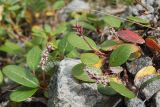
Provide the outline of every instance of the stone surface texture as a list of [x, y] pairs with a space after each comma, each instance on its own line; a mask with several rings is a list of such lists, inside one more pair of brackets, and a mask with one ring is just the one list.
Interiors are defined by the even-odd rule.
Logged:
[[65, 59], [60, 62], [58, 71], [56, 72], [55, 73], [50, 83], [49, 92], [49, 96], [48, 107], [111, 107], [109, 100], [109, 97], [103, 96], [97, 91], [97, 85], [92, 83], [80, 83], [73, 78], [71, 74], [71, 70], [73, 67], [75, 65], [81, 62], [79, 60], [69, 59]]
[[[144, 19], [151, 20], [149, 21], [154, 20], [155, 24], [158, 20], [158, 17], [159, 13], [158, 15], [158, 10], [160, 7], [160, 0], [141, 0], [141, 4], [137, 4], [133, 6], [132, 5], [129, 9], [130, 14], [138, 16]], [[146, 14], [141, 14], [142, 11], [146, 11]]]
[[72, 0], [69, 4], [62, 9], [63, 10], [59, 12], [59, 17], [61, 21], [66, 21], [68, 18], [68, 13], [69, 13], [74, 11], [75, 12], [79, 11], [77, 12], [81, 11], [85, 11], [90, 9], [90, 5], [86, 2], [83, 0]]
[[127, 107], [146, 107], [143, 101], [140, 99], [136, 97], [136, 98], [131, 99], [127, 101], [126, 102]]
[[149, 57], [143, 57], [145, 56], [142, 57], [137, 59], [133, 61], [127, 63], [127, 67], [130, 73], [134, 75], [141, 69], [146, 66], [152, 65], [152, 59]]

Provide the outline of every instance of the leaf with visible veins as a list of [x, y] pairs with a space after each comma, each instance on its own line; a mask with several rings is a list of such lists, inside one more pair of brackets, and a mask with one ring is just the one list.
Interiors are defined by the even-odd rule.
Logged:
[[120, 38], [125, 41], [133, 43], [141, 44], [145, 43], [145, 40], [140, 36], [134, 32], [130, 30], [126, 29], [127, 30], [121, 30], [117, 32], [119, 37]]

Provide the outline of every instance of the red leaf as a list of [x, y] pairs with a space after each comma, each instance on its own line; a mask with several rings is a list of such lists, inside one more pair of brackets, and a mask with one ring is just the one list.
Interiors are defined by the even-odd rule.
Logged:
[[117, 32], [119, 37], [119, 38], [123, 39], [123, 40], [128, 42], [141, 44], [145, 43], [145, 40], [140, 36], [132, 31], [131, 31], [127, 29], [126, 30], [122, 30]]
[[146, 38], [145, 41], [146, 41], [146, 45], [153, 50], [154, 50], [160, 53], [160, 45], [154, 40], [150, 38]]

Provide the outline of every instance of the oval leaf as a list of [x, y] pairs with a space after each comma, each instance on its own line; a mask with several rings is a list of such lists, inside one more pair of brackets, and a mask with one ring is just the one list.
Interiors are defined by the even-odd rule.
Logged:
[[145, 41], [147, 46], [151, 49], [156, 51], [160, 53], [160, 46], [157, 42], [156, 44], [156, 41], [150, 38], [146, 38]]
[[28, 66], [33, 70], [35, 70], [38, 66], [41, 56], [41, 51], [39, 47], [37, 46], [33, 47], [27, 54], [27, 58], [26, 56], [27, 60], [26, 58]]
[[149, 24], [149, 20], [146, 20], [141, 18], [137, 16], [130, 16], [126, 18], [132, 21], [144, 24]]
[[132, 53], [133, 53], [139, 50], [140, 49], [136, 46], [131, 44], [124, 44], [122, 45], [121, 45], [115, 50], [111, 53], [109, 61], [110, 66], [114, 66], [112, 67], [116, 66], [119, 66], [126, 62]]
[[82, 53], [80, 57], [82, 62], [87, 65], [93, 65], [97, 63], [100, 59], [99, 58], [96, 54], [90, 53], [84, 53], [83, 55]]
[[113, 16], [105, 16], [104, 19], [105, 23], [110, 26], [113, 27], [119, 28], [121, 24], [121, 20], [120, 20], [117, 18]]
[[135, 80], [138, 80], [146, 76], [153, 75], [151, 74], [156, 74], [157, 73], [155, 67], [151, 66], [148, 66], [144, 67], [140, 70], [138, 71], [135, 77]]
[[114, 89], [109, 86], [104, 86], [103, 84], [99, 84], [97, 88], [100, 93], [104, 95], [110, 96], [111, 95], [115, 95], [117, 93]]
[[119, 38], [123, 39], [123, 40], [128, 42], [141, 44], [145, 43], [144, 39], [142, 37], [130, 30], [126, 29], [127, 30], [121, 30], [117, 32], [119, 37]]
[[38, 89], [39, 88], [33, 88], [35, 89], [31, 88], [25, 87], [21, 87], [11, 93], [10, 95], [10, 99], [13, 101], [18, 102], [24, 101], [28, 98], [32, 96]]
[[100, 47], [102, 48], [100, 49], [107, 51], [108, 50], [112, 50], [117, 44], [118, 46], [118, 43], [112, 40], [107, 40], [103, 42]]
[[[92, 50], [83, 38], [80, 37], [73, 33], [70, 33], [69, 37], [68, 35], [68, 40], [71, 45], [80, 49], [87, 50]], [[85, 37], [87, 41], [93, 48], [97, 49], [97, 47], [94, 41], [91, 39], [87, 37]]]
[[122, 84], [119, 84], [113, 81], [109, 81], [111, 82], [109, 83], [112, 88], [117, 92], [123, 96], [124, 96], [131, 99], [132, 98], [136, 97], [134, 93], [127, 88]]
[[90, 79], [90, 78], [87, 73], [88, 72], [84, 71], [85, 65], [81, 63], [82, 64], [77, 64], [77, 65], [73, 67], [72, 72], [73, 77], [79, 80], [81, 80], [87, 82], [94, 82], [94, 80]]
[[37, 78], [34, 77], [29, 71], [25, 71], [25, 69], [21, 67], [14, 65], [8, 65], [3, 68], [3, 73], [10, 79], [15, 82], [24, 86], [34, 88], [39, 86], [39, 82], [38, 82]]

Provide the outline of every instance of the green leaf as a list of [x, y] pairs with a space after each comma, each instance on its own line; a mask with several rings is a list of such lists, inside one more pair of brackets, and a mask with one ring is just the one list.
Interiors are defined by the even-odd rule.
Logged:
[[65, 5], [65, 2], [63, 0], [59, 0], [55, 2], [53, 6], [53, 9], [57, 10], [61, 8]]
[[119, 66], [126, 62], [129, 58], [131, 54], [135, 51], [133, 45], [131, 44], [124, 44], [120, 46], [115, 50], [111, 53], [109, 61], [110, 66], [114, 66], [112, 67], [116, 66]]
[[80, 54], [76, 49], [74, 49], [68, 53], [67, 56], [67, 57], [72, 58], [79, 58]]
[[127, 88], [122, 84], [119, 84], [113, 81], [109, 81], [111, 82], [109, 83], [111, 87], [112, 88], [117, 92], [123, 96], [124, 96], [131, 99], [132, 98], [136, 97], [134, 93]]
[[137, 16], [130, 16], [126, 18], [132, 21], [144, 24], [149, 24], [149, 20], [146, 20], [141, 18]]
[[82, 53], [80, 57], [82, 62], [83, 63], [87, 65], [93, 65], [97, 63], [100, 59], [99, 58], [96, 54], [92, 53], [83, 53], [83, 55]]
[[44, 9], [45, 11], [46, 6], [47, 8], [47, 4], [46, 0], [27, 0], [28, 7], [29, 7], [33, 10], [31, 11], [42, 12]]
[[34, 27], [32, 29], [32, 35], [36, 37], [39, 37], [46, 38], [46, 36], [47, 36], [45, 32], [41, 27], [36, 27], [38, 28]]
[[58, 48], [60, 53], [64, 55], [68, 54], [74, 49], [76, 49], [68, 42], [67, 38], [68, 39], [67, 37], [69, 36], [67, 34], [64, 38], [60, 39], [60, 41], [58, 43]]
[[94, 80], [90, 79], [90, 78], [87, 73], [88, 72], [84, 71], [85, 65], [81, 63], [82, 64], [78, 64], [73, 67], [72, 72], [73, 77], [79, 80], [81, 80], [85, 82], [94, 82]]
[[[76, 35], [77, 34], [71, 33], [70, 33], [68, 37], [68, 39], [69, 43], [75, 47], [80, 48], [78, 49], [88, 50], [92, 50], [83, 38]], [[97, 49], [97, 47], [94, 41], [91, 39], [85, 36], [85, 38], [90, 45], [95, 49]]]
[[118, 43], [112, 40], [105, 40], [100, 46], [102, 50], [107, 50], [111, 47], [117, 45]]
[[19, 102], [24, 101], [28, 98], [32, 96], [38, 89], [39, 88], [31, 88], [25, 87], [21, 87], [11, 93], [10, 96], [11, 101]]
[[13, 11], [15, 11], [21, 8], [19, 5], [14, 5], [10, 7], [9, 6], [8, 10]]
[[114, 95], [117, 93], [114, 89], [109, 86], [104, 86], [103, 84], [99, 84], [97, 88], [98, 90], [101, 94], [109, 96]]
[[108, 25], [112, 27], [119, 28], [121, 24], [121, 20], [113, 16], [105, 16], [104, 18], [104, 22]]
[[39, 82], [36, 77], [35, 77], [30, 73], [32, 72], [26, 71], [25, 70], [25, 69], [19, 66], [13, 65], [8, 65], [4, 67], [2, 71], [8, 78], [17, 83], [27, 87], [35, 88], [39, 86]]
[[17, 54], [19, 51], [20, 53], [21, 47], [15, 43], [12, 42], [7, 40], [4, 45], [0, 46], [0, 50], [10, 54]]
[[46, 24], [45, 23], [44, 28], [45, 32], [48, 33], [52, 33], [52, 29], [50, 25]]
[[27, 57], [26, 58], [28, 66], [33, 70], [35, 70], [38, 66], [41, 56], [41, 51], [39, 47], [37, 46], [33, 47], [27, 54]]
[[53, 35], [59, 35], [61, 33], [65, 33], [67, 29], [68, 23], [66, 22], [61, 22], [63, 23], [59, 23], [56, 28]]
[[46, 92], [45, 90], [44, 95], [46, 98], [49, 98], [49, 94], [47, 90]]
[[0, 37], [2, 37], [6, 35], [7, 34], [5, 29], [4, 29], [2, 25], [0, 28]]
[[0, 84], [4, 83], [3, 82], [3, 75], [1, 69], [0, 71]]

